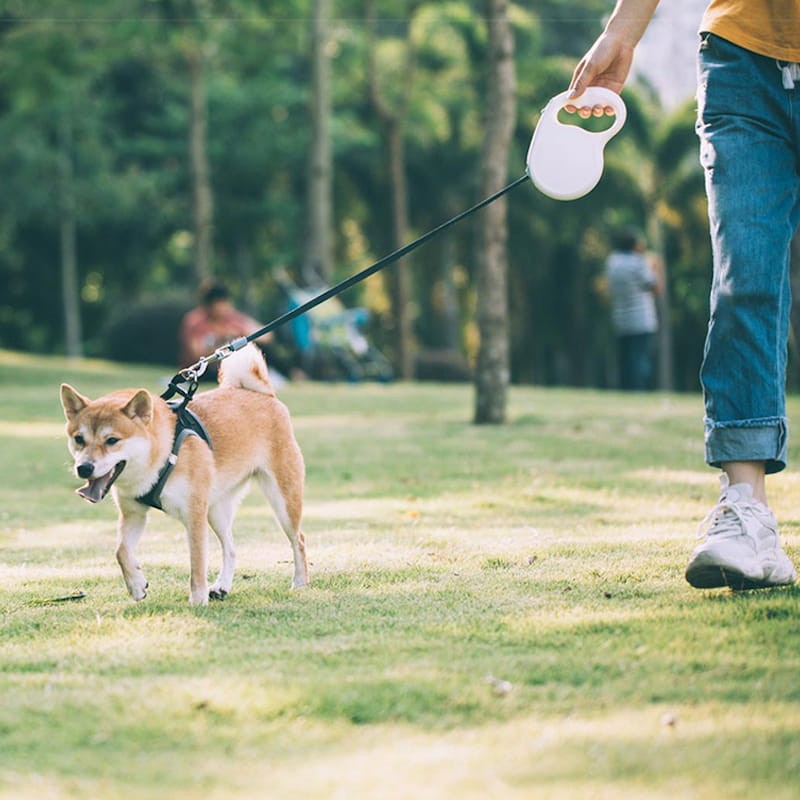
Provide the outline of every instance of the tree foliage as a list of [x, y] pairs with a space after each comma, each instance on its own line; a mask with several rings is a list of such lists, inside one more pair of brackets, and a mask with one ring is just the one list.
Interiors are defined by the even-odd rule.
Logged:
[[[264, 319], [280, 309], [283, 299], [273, 276], [285, 268], [299, 280], [308, 253], [313, 1], [199, 0], [58, 0], [32, 5], [21, 0], [0, 6], [0, 166], [4, 189], [0, 197], [0, 346], [47, 352], [66, 351], [62, 293], [64, 197], [73, 198], [79, 307], [85, 352], [105, 355], [108, 329], [134, 301], [150, 302], [166, 293], [194, 291], [197, 275], [194, 185], [189, 133], [192, 116], [190, 59], [199, 58], [208, 122], [204, 146], [213, 201], [213, 246], [208, 269], [230, 283], [241, 305]], [[480, 0], [388, 0], [380, 3], [372, 33], [366, 23], [364, 0], [333, 0], [326, 28], [331, 117], [333, 261], [331, 280], [341, 279], [392, 249], [397, 236], [385, 135], [368, 80], [370, 36], [384, 108], [401, 111], [408, 236], [419, 235], [480, 199], [479, 157], [491, 85], [487, 78], [488, 23]], [[629, 123], [609, 146], [605, 178], [590, 196], [571, 203], [556, 203], [526, 186], [508, 197], [511, 376], [514, 381], [602, 386], [611, 383], [611, 339], [607, 309], [594, 289], [615, 226], [658, 219], [670, 273], [677, 386], [694, 389], [705, 320], [709, 262], [702, 184], [689, 108], [667, 120], [647, 91], [628, 89]], [[517, 115], [508, 167], [509, 181], [520, 174], [539, 109], [567, 85], [575, 60], [599, 30], [610, 5], [603, 0], [551, 0], [508, 6], [515, 42]], [[454, 351], [469, 364], [476, 358], [478, 225], [465, 222], [418, 251], [398, 268], [408, 271], [408, 306], [417, 354]], [[376, 277], [347, 294], [344, 302], [366, 304], [373, 310], [373, 337], [393, 356], [395, 323], [386, 280]], [[68, 186], [59, 163], [70, 163]], [[413, 48], [413, 81], [409, 72], [409, 48]]]

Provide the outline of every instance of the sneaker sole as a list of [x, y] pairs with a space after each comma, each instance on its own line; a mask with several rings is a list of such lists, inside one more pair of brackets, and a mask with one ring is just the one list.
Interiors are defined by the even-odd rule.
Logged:
[[695, 588], [703, 589], [720, 588], [729, 588], [734, 591], [743, 591], [789, 585], [794, 582], [779, 583], [767, 580], [755, 580], [734, 569], [722, 567], [718, 565], [708, 564], [693, 566], [687, 569], [685, 576], [688, 583]]

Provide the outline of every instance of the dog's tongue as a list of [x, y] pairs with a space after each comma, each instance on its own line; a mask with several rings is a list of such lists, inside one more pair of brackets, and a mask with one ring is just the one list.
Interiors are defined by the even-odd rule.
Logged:
[[92, 503], [98, 503], [106, 496], [111, 485], [121, 472], [125, 465], [125, 462], [120, 462], [108, 473], [100, 477], [89, 480], [86, 485], [75, 490], [80, 496]]
[[111, 474], [111, 473], [101, 478], [88, 481], [86, 485], [76, 490], [79, 495], [90, 502], [95, 503], [99, 502], [104, 498]]

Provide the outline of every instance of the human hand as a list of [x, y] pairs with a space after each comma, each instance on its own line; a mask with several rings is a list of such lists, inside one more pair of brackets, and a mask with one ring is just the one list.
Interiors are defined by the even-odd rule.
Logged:
[[[618, 0], [604, 31], [576, 67], [570, 85], [570, 100], [578, 100], [583, 92], [590, 86], [599, 86], [607, 88], [619, 94], [627, 79], [631, 66], [635, 49], [656, 9], [660, 0]], [[606, 109], [594, 107], [587, 109], [575, 103], [576, 110], [584, 117], [593, 115], [601, 116], [608, 113]]]
[[[606, 32], [601, 35], [575, 68], [569, 88], [570, 92], [569, 99], [579, 101], [581, 96], [589, 86], [599, 86], [607, 88], [619, 94], [623, 87], [632, 63], [634, 48], [622, 37]], [[579, 102], [566, 104], [565, 109], [568, 113], [577, 113], [582, 118], [587, 119], [592, 116], [612, 116], [616, 113], [611, 105], [582, 106]]]

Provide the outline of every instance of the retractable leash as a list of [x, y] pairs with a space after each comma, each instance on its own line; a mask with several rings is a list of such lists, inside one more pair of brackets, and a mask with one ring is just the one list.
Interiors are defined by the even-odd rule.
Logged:
[[603, 87], [589, 87], [581, 96], [569, 102], [575, 105], [610, 108], [614, 109], [614, 122], [606, 131], [592, 132], [570, 124], [564, 124], [558, 120], [558, 113], [568, 104], [569, 92], [564, 92], [552, 98], [543, 110], [533, 135], [527, 156], [528, 173], [536, 187], [546, 195], [559, 200], [574, 200], [590, 192], [600, 180], [604, 166], [603, 155], [605, 145], [624, 125], [627, 114], [626, 107], [621, 97], [612, 91]]
[[570, 92], [564, 92], [552, 98], [544, 108], [533, 134], [526, 160], [526, 173], [493, 194], [357, 273], [345, 279], [293, 309], [281, 315], [251, 334], [235, 339], [175, 374], [161, 398], [168, 400], [178, 395], [184, 398], [179, 407], [183, 408], [189, 403], [197, 389], [200, 378], [212, 364], [222, 360], [250, 343], [339, 294], [408, 254], [446, 229], [500, 198], [530, 178], [540, 191], [552, 198], [560, 200], [574, 200], [590, 192], [600, 180], [603, 168], [603, 152], [606, 144], [622, 127], [626, 118], [626, 106], [618, 94], [601, 87], [590, 87], [578, 98], [573, 99], [571, 103], [614, 108], [615, 116], [612, 126], [599, 133], [587, 131], [574, 125], [563, 124], [558, 119], [558, 113], [567, 103]]

